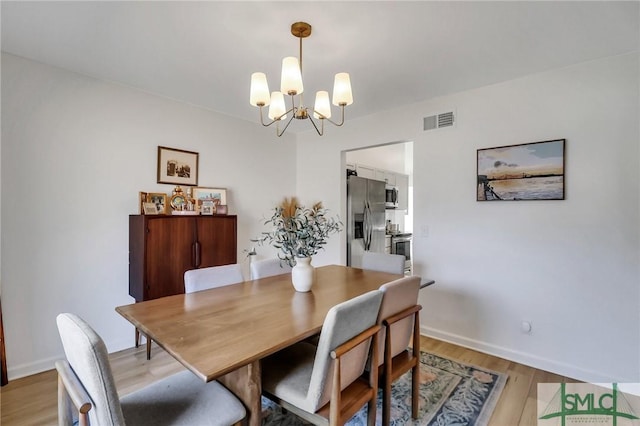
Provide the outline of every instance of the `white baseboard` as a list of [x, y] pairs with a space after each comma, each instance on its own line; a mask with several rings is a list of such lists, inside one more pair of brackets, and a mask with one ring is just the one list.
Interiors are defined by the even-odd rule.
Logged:
[[63, 355], [59, 357], [54, 357], [27, 364], [22, 364], [14, 367], [8, 366], [7, 377], [9, 381], [17, 379], [39, 373], [50, 370], [55, 368], [55, 361], [63, 359]]
[[628, 378], [613, 377], [602, 372], [585, 369], [559, 361], [530, 354], [504, 347], [491, 344], [477, 340], [439, 330], [424, 326], [420, 326], [421, 334], [430, 337], [505, 359], [539, 369], [575, 379], [581, 381], [595, 383], [631, 383], [636, 381]]
[[[34, 362], [12, 366], [8, 366], [7, 377], [9, 381], [36, 374], [56, 368], [55, 367], [55, 362], [65, 358], [63, 353], [58, 356], [48, 358]], [[107, 346], [110, 352], [110, 353], [133, 347], [133, 338], [130, 337], [126, 339], [120, 339], [116, 342], [110, 342]], [[144, 343], [144, 336], [142, 336], [142, 340]]]

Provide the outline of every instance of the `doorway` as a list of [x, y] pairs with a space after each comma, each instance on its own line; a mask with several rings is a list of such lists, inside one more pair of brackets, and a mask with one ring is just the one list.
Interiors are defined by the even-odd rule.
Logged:
[[[353, 150], [344, 152], [347, 179], [345, 203], [346, 207], [346, 265], [359, 267], [357, 260], [365, 249], [366, 241], [361, 242], [357, 241], [357, 208], [351, 205], [351, 211], [348, 205], [353, 204], [353, 196], [357, 195], [352, 188], [350, 198], [349, 189], [350, 176], [383, 182], [383, 194], [382, 221], [375, 220], [372, 226], [374, 238], [370, 238], [374, 243], [380, 238], [384, 239], [384, 243], [371, 245], [370, 251], [377, 251], [389, 253], [394, 253], [393, 238], [405, 237], [409, 244], [412, 237], [413, 223], [413, 141], [403, 141]], [[382, 235], [378, 238], [376, 228], [381, 230]], [[408, 252], [406, 261], [410, 262], [411, 256]], [[371, 213], [370, 218], [378, 215]]]
[[[407, 141], [405, 142], [398, 142], [377, 146], [368, 147], [345, 152], [345, 162], [348, 168], [360, 169], [360, 176], [376, 179], [384, 180], [384, 175], [379, 171], [389, 171], [408, 176], [407, 207], [406, 209], [389, 210], [386, 212], [387, 220], [391, 220], [391, 223], [398, 224], [399, 229], [405, 232], [413, 232], [413, 141]], [[373, 170], [369, 173], [367, 166]]]

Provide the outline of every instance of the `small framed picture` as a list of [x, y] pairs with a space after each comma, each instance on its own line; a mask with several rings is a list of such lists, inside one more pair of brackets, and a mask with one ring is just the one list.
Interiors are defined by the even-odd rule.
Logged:
[[157, 214], [169, 214], [168, 198], [166, 193], [148, 193], [147, 201], [156, 205], [157, 209]]
[[215, 214], [222, 215], [227, 215], [227, 205], [217, 205], [216, 208]]
[[191, 186], [197, 186], [198, 180], [198, 164], [199, 154], [195, 152], [160, 146], [158, 146], [157, 161], [157, 183], [173, 184]]
[[157, 215], [158, 213], [157, 205], [155, 203], [151, 202], [144, 202], [143, 205], [143, 214], [148, 215]]
[[214, 213], [216, 208], [213, 200], [202, 200], [201, 209], [201, 214], [204, 215], [213, 215]]
[[147, 202], [147, 198], [148, 194], [145, 192], [139, 192], [139, 214], [144, 214], [144, 208], [143, 204]]
[[222, 188], [213, 188], [197, 187], [193, 189], [193, 194], [192, 196], [195, 201], [197, 210], [202, 212], [201, 208], [202, 206], [202, 201], [209, 200], [213, 201], [215, 207], [222, 205], [227, 205], [227, 193], [226, 189]]

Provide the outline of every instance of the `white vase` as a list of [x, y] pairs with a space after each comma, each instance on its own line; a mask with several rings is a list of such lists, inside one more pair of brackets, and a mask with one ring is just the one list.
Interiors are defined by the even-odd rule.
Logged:
[[304, 258], [296, 258], [296, 265], [292, 269], [292, 282], [294, 287], [296, 291], [301, 292], [309, 292], [313, 284], [315, 268], [310, 264], [311, 260], [311, 257]]

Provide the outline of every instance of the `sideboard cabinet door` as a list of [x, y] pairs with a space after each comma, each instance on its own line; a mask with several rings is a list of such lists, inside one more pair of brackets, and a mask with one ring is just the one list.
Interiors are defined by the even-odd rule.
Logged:
[[197, 238], [199, 246], [198, 259], [199, 263], [197, 266], [199, 268], [237, 263], [237, 216], [201, 216], [196, 218], [197, 226]]
[[138, 302], [176, 294], [184, 293], [184, 272], [195, 268], [237, 263], [237, 216], [175, 216], [131, 215], [129, 219], [129, 294]]

